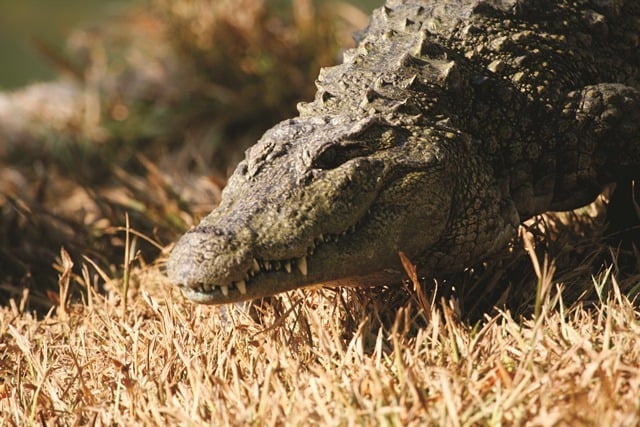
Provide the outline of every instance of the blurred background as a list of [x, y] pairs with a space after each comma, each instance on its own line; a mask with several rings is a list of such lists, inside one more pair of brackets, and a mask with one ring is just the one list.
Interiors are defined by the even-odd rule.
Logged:
[[[56, 72], [44, 58], [47, 54], [46, 49], [61, 50], [65, 40], [71, 30], [78, 26], [89, 26], [100, 23], [121, 13], [125, 9], [142, 0], [57, 0], [53, 1], [31, 0], [1, 0], [0, 5], [0, 56], [2, 63], [0, 70], [0, 91], [13, 88], [37, 81], [50, 80], [56, 76]], [[350, 2], [367, 13], [382, 2], [382, 0], [355, 0]]]
[[116, 14], [132, 0], [120, 0], [101, 1], [97, 0], [57, 0], [53, 1], [31, 0], [1, 0], [0, 5], [0, 55], [2, 62], [0, 69], [0, 90], [18, 87], [36, 81], [49, 80], [55, 77], [55, 70], [44, 60], [41, 43], [45, 43], [51, 48], [60, 50], [71, 29], [78, 25], [86, 25], [103, 20], [106, 16]]

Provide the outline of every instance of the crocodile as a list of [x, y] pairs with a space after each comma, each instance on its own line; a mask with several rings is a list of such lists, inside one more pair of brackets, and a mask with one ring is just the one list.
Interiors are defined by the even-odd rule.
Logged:
[[177, 241], [167, 261], [167, 276], [190, 299], [199, 303], [218, 304], [258, 298], [311, 285], [377, 285], [399, 283], [404, 277], [399, 252], [403, 252], [425, 277], [445, 277], [487, 259], [508, 245], [523, 220], [547, 211], [571, 210], [592, 202], [606, 185], [640, 178], [640, 2], [630, 0], [391, 0], [372, 14], [368, 27], [356, 36], [356, 47], [345, 51], [342, 65], [320, 69], [314, 101], [298, 104], [299, 115], [276, 125], [248, 150], [225, 186], [219, 206]]

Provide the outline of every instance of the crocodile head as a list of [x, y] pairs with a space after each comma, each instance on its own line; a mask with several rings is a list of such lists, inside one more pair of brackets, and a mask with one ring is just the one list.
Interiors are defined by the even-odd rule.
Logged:
[[221, 204], [176, 243], [168, 261], [167, 270], [171, 282], [180, 287], [188, 298], [200, 303], [219, 304], [261, 297], [314, 284], [341, 285], [376, 284], [399, 280], [402, 276], [398, 252], [402, 251], [410, 257], [429, 256], [429, 251], [442, 237], [450, 218], [454, 181], [461, 173], [449, 167], [447, 147], [435, 130], [391, 123], [378, 116], [351, 121], [339, 117], [319, 119], [307, 117], [288, 120], [268, 131], [256, 145], [247, 150], [246, 157], [238, 166], [223, 192]]

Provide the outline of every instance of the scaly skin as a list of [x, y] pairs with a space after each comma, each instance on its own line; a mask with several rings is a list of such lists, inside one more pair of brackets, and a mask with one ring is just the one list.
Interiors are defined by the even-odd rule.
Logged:
[[268, 131], [239, 164], [224, 191], [220, 206], [180, 239], [168, 258], [168, 278], [195, 302], [219, 304], [261, 297], [313, 284], [342, 285], [398, 283], [403, 277], [398, 252], [403, 250], [424, 275], [443, 276], [474, 264], [501, 249], [513, 238], [520, 222], [543, 211], [572, 209], [591, 202], [606, 183], [640, 177], [640, 5], [637, 1], [464, 0], [392, 1], [375, 12], [357, 47], [345, 53], [344, 64], [321, 70], [315, 101], [299, 105], [299, 117], [284, 121]]

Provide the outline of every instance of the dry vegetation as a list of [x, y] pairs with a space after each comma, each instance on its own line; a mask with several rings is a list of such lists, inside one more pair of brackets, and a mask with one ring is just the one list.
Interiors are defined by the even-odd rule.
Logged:
[[406, 259], [407, 283], [397, 288], [319, 290], [284, 294], [251, 306], [210, 307], [193, 305], [168, 285], [161, 271], [172, 241], [217, 203], [225, 178], [244, 148], [277, 120], [292, 113], [296, 100], [311, 98], [318, 66], [333, 62], [354, 27], [365, 25], [364, 16], [349, 6], [299, 0], [269, 3], [256, 0], [155, 0], [114, 22], [73, 33], [65, 53], [42, 49], [61, 74], [60, 80], [0, 96], [0, 372], [0, 425], [464, 425], [640, 425], [640, 316], [636, 300], [640, 287], [640, 256], [631, 244], [606, 237], [602, 201], [578, 212], [538, 217], [522, 228], [520, 237], [503, 257], [444, 283], [419, 283]]

